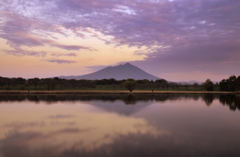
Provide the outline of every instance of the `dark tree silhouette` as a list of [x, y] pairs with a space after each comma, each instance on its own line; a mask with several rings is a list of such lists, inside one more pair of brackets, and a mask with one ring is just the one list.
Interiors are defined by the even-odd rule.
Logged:
[[214, 87], [214, 86], [211, 80], [209, 79], [207, 79], [204, 83], [204, 89], [208, 91], [213, 91]]
[[224, 78], [221, 82], [220, 80], [219, 86], [221, 91], [227, 91], [228, 89], [227, 83], [225, 79]]
[[240, 76], [238, 76], [238, 78], [236, 80], [236, 90], [239, 91], [240, 91]]
[[199, 84], [197, 83], [192, 84], [194, 85], [195, 89], [196, 89]]
[[127, 81], [134, 81], [135, 83], [135, 80], [131, 78], [128, 78]]
[[134, 81], [127, 81], [123, 83], [123, 86], [131, 92], [137, 87], [137, 83]]
[[73, 79], [67, 81], [71, 84], [72, 88], [75, 88], [78, 82], [77, 80]]
[[240, 90], [240, 76], [238, 76], [238, 78], [235, 76], [233, 75], [231, 76], [227, 79], [226, 80], [224, 79], [220, 81], [219, 86], [221, 91], [236, 91]]
[[45, 78], [43, 79], [42, 80], [43, 84], [47, 85], [47, 90], [51, 90], [52, 88], [51, 89], [53, 80], [50, 78]]
[[236, 82], [236, 78], [237, 80], [236, 76], [233, 75], [229, 77], [230, 78], [226, 80], [228, 81], [226, 81], [228, 85], [228, 91], [235, 91], [236, 89], [236, 85], [235, 87]]
[[3, 87], [1, 86], [5, 85], [4, 78], [2, 77], [0, 77], [0, 86]]
[[158, 79], [154, 82], [156, 83], [160, 83], [164, 84], [168, 82], [164, 79]]
[[38, 78], [31, 78], [33, 79], [28, 79], [28, 81], [27, 81], [29, 85], [34, 85], [35, 90], [37, 88], [37, 84], [38, 86], [41, 80]]

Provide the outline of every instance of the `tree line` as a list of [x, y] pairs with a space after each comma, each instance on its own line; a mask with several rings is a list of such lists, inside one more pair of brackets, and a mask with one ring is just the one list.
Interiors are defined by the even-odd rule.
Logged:
[[[177, 89], [181, 86], [188, 90], [189, 84], [184, 84], [172, 82], [169, 82], [164, 79], [160, 79], [155, 81], [146, 79], [140, 80], [129, 79], [117, 80], [113, 78], [108, 79], [94, 80], [83, 80], [85, 79], [79, 80], [71, 79], [69, 80], [56, 77], [54, 78], [35, 78], [25, 79], [20, 77], [16, 78], [14, 78], [0, 77], [0, 87], [1, 89], [10, 90], [15, 89], [20, 90], [24, 90], [29, 89], [30, 86], [32, 90], [32, 88], [35, 89], [39, 89], [40, 86], [42, 88], [40, 89], [50, 90], [54, 90], [56, 89], [61, 90], [65, 89], [86, 88], [94, 88], [98, 87], [99, 89], [103, 89], [103, 87], [111, 86], [110, 88], [114, 89], [118, 87], [118, 88], [122, 88], [126, 87], [126, 82], [133, 82], [134, 86], [132, 90], [136, 88], [141, 89], [173, 89]], [[195, 89], [199, 86], [201, 85], [198, 84], [194, 84]]]
[[203, 84], [204, 89], [208, 91], [213, 91], [216, 86], [218, 87], [220, 91], [240, 91], [240, 76], [236, 77], [237, 76], [233, 75], [228, 78], [229, 79], [224, 79], [219, 82], [219, 85], [218, 83], [214, 86], [213, 82], [209, 79], [206, 80]]
[[219, 84], [219, 87], [221, 91], [240, 91], [240, 76], [237, 77], [234, 75], [230, 76], [229, 78], [221, 80]]
[[53, 78], [41, 78], [43, 79], [37, 78], [25, 79], [20, 77], [18, 78], [14, 78], [0, 77], [0, 86], [1, 88], [5, 87], [6, 90], [15, 89], [24, 90], [28, 89], [29, 86], [34, 86], [34, 90], [35, 89], [40, 86], [46, 89], [46, 90], [50, 90], [72, 88], [80, 87], [85, 88], [94, 88], [95, 86], [95, 82], [91, 80], [77, 80], [73, 79], [69, 80], [63, 79], [57, 77]]
[[218, 90], [218, 88], [223, 91], [233, 91], [240, 90], [240, 76], [236, 77], [237, 76], [230, 76], [229, 79], [223, 79], [220, 83], [214, 84], [209, 78], [205, 82], [200, 84], [196, 83], [192, 84], [184, 83], [169, 82], [164, 79], [159, 79], [155, 81], [146, 79], [140, 80], [129, 79], [117, 80], [113, 78], [108, 79], [94, 80], [83, 80], [85, 79], [79, 80], [71, 79], [69, 80], [56, 77], [54, 78], [35, 78], [25, 79], [20, 77], [14, 78], [0, 77], [0, 89], [10, 90], [14, 89], [20, 90], [35, 89], [54, 90], [58, 89], [59, 90], [70, 89], [83, 88], [87, 89], [88, 88], [97, 89], [95, 88], [102, 89], [108, 87], [112, 89], [121, 88], [119, 89], [125, 88], [129, 90], [130, 92], [135, 89], [145, 90], [147, 89], [152, 91], [162, 89], [168, 90], [175, 89], [187, 90], [191, 88], [192, 90], [196, 89], [200, 89], [209, 91]]

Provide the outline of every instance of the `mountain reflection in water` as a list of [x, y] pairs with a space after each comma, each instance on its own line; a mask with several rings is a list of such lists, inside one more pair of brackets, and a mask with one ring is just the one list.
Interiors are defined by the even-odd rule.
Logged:
[[240, 133], [240, 111], [240, 97], [236, 95], [216, 95], [208, 94], [204, 95], [192, 94], [170, 94], [148, 95], [144, 94], [134, 95], [126, 95], [121, 95], [0, 95], [0, 157], [80, 157], [104, 157], [108, 156], [113, 157], [127, 156], [125, 157], [157, 156], [239, 156], [238, 149], [240, 142], [239, 131]]
[[27, 100], [30, 101], [37, 103], [41, 101], [45, 102], [49, 105], [53, 104], [57, 102], [70, 101], [94, 101], [113, 102], [119, 100], [123, 101], [125, 105], [134, 105], [138, 102], [143, 102], [154, 101], [152, 100], [163, 102], [168, 100], [173, 101], [177, 101], [185, 99], [186, 100], [192, 100], [190, 99], [196, 100], [196, 101], [200, 99], [204, 101], [208, 107], [212, 104], [213, 100], [219, 100], [222, 105], [227, 105], [230, 109], [235, 111], [236, 109], [240, 110], [240, 96], [239, 96], [232, 94], [162, 94], [154, 95], [148, 94], [126, 95], [109, 95], [111, 94], [104, 95], [100, 95], [96, 94], [92, 95], [85, 95], [81, 94], [83, 95], [0, 95], [0, 102], [13, 101], [17, 101], [19, 102]]

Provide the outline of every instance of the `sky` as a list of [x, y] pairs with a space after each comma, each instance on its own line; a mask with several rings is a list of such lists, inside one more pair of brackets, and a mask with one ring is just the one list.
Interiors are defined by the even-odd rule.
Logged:
[[108, 66], [113, 66], [128, 62], [155, 76], [166, 79], [170, 81], [188, 81], [192, 80], [201, 81], [208, 79], [215, 81], [219, 81], [232, 75], [240, 75], [240, 0], [120, 0], [71, 0], [0, 0], [0, 76], [7, 77], [20, 77], [29, 78], [36, 77], [43, 78], [47, 77], [79, 75], [87, 74]]

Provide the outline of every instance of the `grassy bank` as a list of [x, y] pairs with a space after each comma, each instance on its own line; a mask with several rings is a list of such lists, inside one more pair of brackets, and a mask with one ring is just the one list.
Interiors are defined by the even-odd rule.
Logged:
[[[45, 90], [29, 90], [31, 91], [25, 90], [13, 90], [5, 91], [7, 90], [2, 90], [1, 89], [0, 94], [130, 94], [130, 92], [126, 90], [55, 90], [51, 91]], [[206, 94], [210, 93], [211, 94], [236, 94], [236, 92], [232, 92], [214, 91], [153, 91], [153, 92], [149, 90], [135, 90], [131, 93], [134, 94]]]

